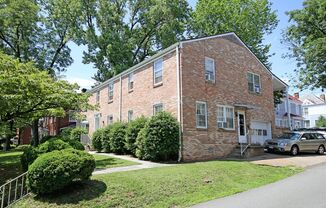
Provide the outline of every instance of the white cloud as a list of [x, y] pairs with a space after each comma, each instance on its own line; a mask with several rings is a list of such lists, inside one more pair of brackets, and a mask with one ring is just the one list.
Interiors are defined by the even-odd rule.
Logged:
[[95, 80], [89, 79], [79, 78], [75, 77], [73, 78], [66, 78], [66, 80], [70, 83], [76, 83], [80, 86], [81, 90], [83, 88], [90, 89], [92, 85], [93, 86], [95, 84]]

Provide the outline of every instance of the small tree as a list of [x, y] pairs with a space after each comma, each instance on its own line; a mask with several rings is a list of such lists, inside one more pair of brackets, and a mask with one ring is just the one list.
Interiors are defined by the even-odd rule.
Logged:
[[326, 127], [326, 118], [324, 116], [320, 116], [316, 122], [316, 126], [319, 127]]

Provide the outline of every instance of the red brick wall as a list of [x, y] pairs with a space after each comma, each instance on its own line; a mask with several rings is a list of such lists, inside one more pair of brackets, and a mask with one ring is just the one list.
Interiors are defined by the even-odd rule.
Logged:
[[[257, 106], [257, 110], [246, 110], [246, 115], [247, 125], [253, 120], [258, 120], [274, 122], [273, 102], [272, 77], [255, 58], [252, 54], [233, 38], [213, 38], [213, 39], [184, 43], [181, 52], [182, 81], [183, 123], [183, 160], [193, 160], [212, 159], [218, 157], [222, 157], [232, 152], [238, 142], [237, 120], [235, 120], [235, 130], [223, 130], [217, 128], [217, 104], [234, 106], [237, 103]], [[196, 128], [195, 112], [196, 106], [196, 101], [203, 101], [207, 102], [208, 110], [208, 128], [204, 130]], [[252, 72], [260, 75], [262, 88], [262, 93], [258, 95], [248, 92], [247, 76], [247, 72]], [[215, 83], [205, 81], [204, 64], [205, 56], [215, 60], [216, 79]], [[234, 107], [235, 112], [243, 109]]]

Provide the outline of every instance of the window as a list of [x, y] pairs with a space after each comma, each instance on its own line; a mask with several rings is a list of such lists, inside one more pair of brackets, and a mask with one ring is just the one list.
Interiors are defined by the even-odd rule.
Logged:
[[99, 103], [100, 101], [100, 91], [97, 91], [96, 94], [96, 103]]
[[100, 122], [101, 114], [95, 114], [94, 118], [95, 124], [95, 130], [98, 130], [96, 129], [100, 128]]
[[310, 120], [305, 120], [304, 123], [304, 127], [306, 128], [310, 128]]
[[215, 82], [215, 64], [214, 59], [206, 57], [205, 58], [205, 78], [208, 82], [209, 81]]
[[218, 128], [230, 129], [234, 129], [234, 109], [233, 107], [223, 106], [217, 106], [217, 124]]
[[308, 116], [309, 112], [307, 107], [304, 107], [303, 110], [303, 116]]
[[250, 73], [247, 74], [248, 88], [250, 92], [260, 93], [261, 91], [261, 89], [260, 76], [256, 74]]
[[112, 82], [113, 83], [109, 83], [108, 90], [108, 100], [111, 101], [113, 100], [113, 95], [114, 83]]
[[154, 62], [154, 71], [153, 69], [154, 73], [153, 71], [154, 77], [154, 85], [157, 84], [161, 83], [162, 82], [163, 74], [163, 60], [162, 58]]
[[198, 101], [196, 103], [196, 127], [199, 128], [207, 128], [207, 106], [206, 102], [202, 102]]
[[134, 81], [133, 77], [133, 73], [130, 73], [128, 76], [128, 90], [131, 91], [133, 90]]
[[153, 107], [153, 115], [157, 114], [159, 112], [163, 111], [163, 104], [161, 103], [159, 104], [155, 104]]
[[133, 112], [134, 111], [130, 110], [128, 112], [128, 122], [132, 121], [133, 119]]
[[108, 115], [107, 118], [107, 124], [109, 125], [113, 123], [113, 115]]

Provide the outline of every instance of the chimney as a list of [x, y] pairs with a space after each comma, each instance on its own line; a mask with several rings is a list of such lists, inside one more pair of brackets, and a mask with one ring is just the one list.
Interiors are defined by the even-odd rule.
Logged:
[[294, 93], [294, 97], [298, 99], [299, 99], [299, 92], [295, 92], [297, 93]]
[[320, 99], [324, 101], [325, 103], [325, 94], [320, 94]]

